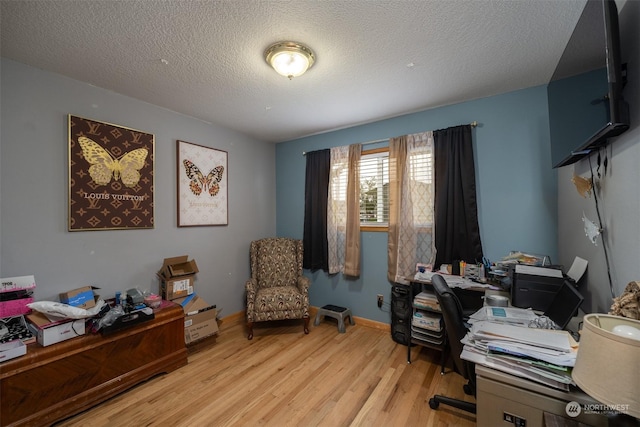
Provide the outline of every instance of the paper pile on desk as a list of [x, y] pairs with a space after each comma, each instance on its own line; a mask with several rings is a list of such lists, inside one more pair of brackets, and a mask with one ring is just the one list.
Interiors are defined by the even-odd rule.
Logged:
[[476, 288], [497, 288], [488, 284], [470, 280], [461, 276], [453, 275], [441, 272], [431, 272], [427, 271], [423, 272], [417, 271], [414, 277], [414, 280], [428, 282], [430, 282], [434, 274], [438, 274], [442, 276], [445, 281], [450, 288], [459, 288], [463, 289]]
[[470, 331], [462, 340], [464, 347], [461, 358], [466, 360], [538, 382], [562, 390], [568, 390], [570, 384], [574, 384], [571, 378], [571, 369], [574, 365], [577, 353], [577, 344], [570, 335], [565, 331], [529, 328], [510, 324], [502, 324], [486, 321], [478, 321], [473, 324]]
[[428, 309], [439, 312], [441, 311], [439, 304], [436, 297], [435, 293], [426, 291], [422, 291], [414, 297], [413, 305], [417, 308]]
[[528, 326], [530, 322], [540, 317], [532, 310], [513, 307], [502, 307], [484, 306], [469, 317], [469, 322], [473, 323], [486, 320], [494, 322], [524, 326]]

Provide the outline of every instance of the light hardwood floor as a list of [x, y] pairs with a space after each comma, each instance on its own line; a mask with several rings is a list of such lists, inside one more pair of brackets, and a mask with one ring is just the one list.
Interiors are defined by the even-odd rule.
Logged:
[[388, 331], [374, 328], [356, 320], [356, 326], [347, 325], [346, 334], [338, 333], [335, 319], [327, 319], [315, 328], [312, 317], [310, 335], [304, 335], [301, 322], [281, 322], [257, 324], [252, 342], [247, 340], [244, 325], [238, 321], [223, 322], [218, 337], [191, 350], [188, 365], [167, 375], [158, 376], [100, 405], [56, 425], [61, 426], [259, 426], [458, 426], [475, 426], [475, 416], [443, 405], [436, 411], [429, 409], [428, 400], [435, 393], [473, 401], [473, 397], [464, 395], [462, 377], [451, 370], [450, 362], [444, 376], [440, 375], [438, 351], [417, 346], [412, 349], [412, 363], [407, 365], [407, 347], [394, 342]]

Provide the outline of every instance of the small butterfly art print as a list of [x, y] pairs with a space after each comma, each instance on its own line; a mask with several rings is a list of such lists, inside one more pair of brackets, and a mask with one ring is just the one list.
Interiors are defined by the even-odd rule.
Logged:
[[226, 151], [178, 140], [177, 145], [178, 198], [177, 209], [178, 227], [197, 226], [228, 225], [228, 176], [227, 155]]
[[190, 159], [184, 159], [183, 164], [185, 168], [185, 173], [190, 180], [189, 187], [191, 191], [194, 195], [199, 196], [203, 191], [213, 197], [219, 193], [220, 188], [219, 183], [222, 179], [224, 171], [224, 166], [220, 165], [215, 167], [205, 176], [195, 164]]

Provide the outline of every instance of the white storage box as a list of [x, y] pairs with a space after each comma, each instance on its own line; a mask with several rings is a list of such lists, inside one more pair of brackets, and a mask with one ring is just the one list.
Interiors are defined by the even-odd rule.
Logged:
[[52, 321], [43, 314], [39, 312], [34, 312], [26, 316], [30, 328], [36, 337], [37, 342], [43, 346], [47, 346], [73, 338], [85, 334], [85, 319], [65, 319], [57, 321]]
[[4, 343], [0, 344], [0, 362], [3, 362], [26, 354], [27, 346], [20, 340], [14, 340]]

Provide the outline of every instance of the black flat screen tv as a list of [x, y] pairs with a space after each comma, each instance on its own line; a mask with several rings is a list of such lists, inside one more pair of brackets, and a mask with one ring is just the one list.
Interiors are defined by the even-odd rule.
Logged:
[[572, 164], [607, 144], [609, 138], [619, 135], [629, 128], [629, 116], [628, 107], [622, 96], [624, 71], [620, 60], [620, 49], [618, 19], [618, 12], [614, 0], [588, 0], [547, 88], [552, 165], [556, 168]]

